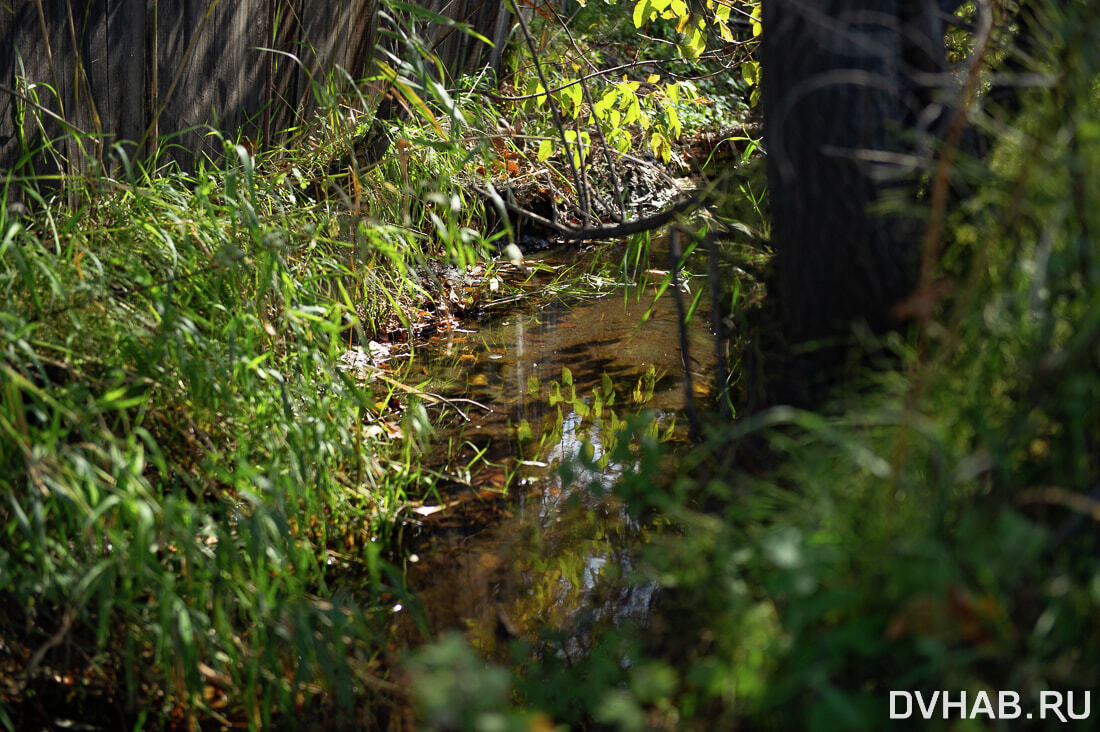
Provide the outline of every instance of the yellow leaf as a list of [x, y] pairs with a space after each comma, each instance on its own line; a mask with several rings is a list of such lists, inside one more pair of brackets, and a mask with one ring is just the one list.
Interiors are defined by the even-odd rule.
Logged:
[[647, 79], [647, 83], [653, 84], [657, 83], [660, 79], [660, 74], [650, 74]]
[[745, 61], [742, 65], [741, 70], [743, 79], [750, 85], [754, 85], [758, 83], [759, 79], [759, 63], [752, 61]]
[[409, 102], [432, 124], [438, 135], [442, 138], [446, 138], [446, 135], [435, 116], [419, 96], [408, 85], [398, 78], [397, 73], [394, 69], [384, 62], [379, 61], [378, 65], [383, 74], [387, 76]]
[[433, 126], [439, 136], [445, 139], [446, 135], [435, 116], [419, 96], [410, 87], [399, 80], [394, 80], [394, 84], [400, 89], [402, 93]]
[[700, 57], [706, 47], [705, 34], [701, 28], [697, 27], [692, 29], [688, 34], [688, 39], [686, 44], [680, 47], [683, 54], [686, 58], [696, 59]]
[[542, 140], [540, 143], [537, 155], [538, 162], [542, 162], [546, 160], [551, 156], [553, 149], [553, 145], [551, 140]]

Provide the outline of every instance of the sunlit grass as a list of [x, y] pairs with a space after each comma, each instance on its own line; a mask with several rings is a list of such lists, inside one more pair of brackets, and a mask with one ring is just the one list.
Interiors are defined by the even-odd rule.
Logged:
[[[438, 294], [418, 273], [428, 258], [478, 256], [477, 210], [448, 179], [457, 155], [411, 153], [400, 176], [383, 168], [361, 180], [357, 197], [323, 179], [305, 151], [282, 150], [258, 157], [227, 141], [224, 160], [201, 163], [194, 173], [146, 170], [122, 158], [114, 175], [94, 174], [56, 189], [28, 187], [21, 192], [29, 211], [20, 218], [0, 212], [0, 384], [0, 527], [1, 626], [9, 649], [27, 656], [24, 675], [12, 681], [27, 700], [86, 691], [121, 700], [132, 719], [227, 719], [260, 726], [308, 705], [346, 715], [368, 707], [381, 682], [387, 607], [403, 593], [401, 576], [386, 562], [402, 505], [433, 490], [434, 477], [417, 466], [432, 431], [414, 389], [393, 399], [394, 383], [380, 378], [356, 381], [337, 365], [343, 349], [409, 326]], [[371, 428], [382, 419], [398, 423], [397, 432]], [[77, 678], [52, 690], [42, 678]], [[69, 650], [67, 663], [53, 652], [60, 643]]]

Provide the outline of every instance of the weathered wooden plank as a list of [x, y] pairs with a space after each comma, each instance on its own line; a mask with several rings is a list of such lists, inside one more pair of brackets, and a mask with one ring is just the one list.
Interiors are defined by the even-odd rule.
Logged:
[[[135, 153], [134, 141], [147, 141], [142, 154], [152, 151], [158, 135], [171, 144], [170, 157], [189, 167], [197, 155], [222, 156], [221, 142], [209, 129], [222, 129], [228, 136], [275, 142], [276, 133], [307, 119], [315, 108], [313, 83], [324, 84], [337, 65], [355, 80], [369, 74], [377, 35], [378, 0], [70, 0], [0, 1], [0, 84], [23, 88], [52, 114], [61, 115], [79, 129], [98, 136], [105, 149], [118, 140], [130, 141], [128, 149]], [[21, 136], [14, 127], [15, 110], [22, 106], [9, 94], [0, 93], [0, 167], [10, 167], [18, 159], [21, 138], [33, 147], [48, 147], [54, 140], [54, 163], [67, 158], [80, 166], [83, 156], [100, 152], [62, 140], [67, 129], [47, 115], [29, 115]], [[437, 9], [473, 24], [485, 35], [492, 35], [502, 5], [499, 0], [439, 0]], [[440, 35], [453, 69], [467, 68], [485, 55], [483, 44], [472, 43], [460, 32]], [[279, 55], [260, 48], [280, 49], [296, 58]], [[338, 91], [346, 77], [341, 73], [335, 78]]]
[[225, 44], [224, 24], [229, 3], [212, 0], [156, 0], [157, 90], [157, 105], [156, 132], [162, 144], [167, 143], [173, 158], [182, 163], [203, 156], [220, 157], [221, 144], [209, 138], [210, 128], [227, 128], [229, 122], [224, 113], [228, 97], [230, 78], [235, 76], [236, 68]]
[[[33, 171], [40, 175], [52, 175], [62, 170], [64, 162], [77, 152], [71, 141], [63, 140], [68, 129], [55, 118], [68, 119], [73, 103], [72, 83], [74, 55], [64, 33], [67, 4], [66, 0], [50, 0], [39, 3], [21, 3], [16, 9], [10, 35], [14, 73], [12, 80], [16, 89], [22, 92], [24, 99], [12, 103], [22, 108], [23, 122], [22, 136], [27, 150], [34, 153]], [[12, 165], [17, 159], [4, 160], [5, 167]]]
[[311, 85], [315, 83], [324, 84], [333, 64], [336, 60], [335, 48], [340, 30], [340, 10], [344, 0], [336, 0], [323, 4], [309, 4], [308, 10], [300, 15], [301, 33], [296, 52], [303, 64], [300, 70], [299, 89], [303, 95], [312, 94]]
[[[452, 27], [439, 26], [431, 30], [432, 49], [452, 75], [472, 72], [489, 62], [493, 48], [464, 30]], [[432, 11], [469, 26], [471, 30], [489, 39], [503, 37], [501, 29], [506, 28], [510, 14], [503, 0], [432, 0], [423, 4]], [[499, 55], [494, 56], [494, 60], [499, 64]]]
[[349, 9], [348, 34], [343, 64], [353, 78], [358, 79], [370, 73], [376, 39], [377, 15], [377, 0], [354, 0]]
[[85, 146], [86, 136], [96, 132], [91, 125], [86, 91], [87, 83], [80, 46], [80, 39], [74, 34], [79, 17], [70, 0], [57, 0], [53, 3], [42, 3], [53, 5], [52, 22], [47, 25], [55, 64], [58, 70], [58, 91], [64, 107], [64, 118], [80, 131], [80, 142], [68, 129], [63, 132], [62, 146], [65, 151], [65, 171], [69, 174], [75, 174], [85, 169], [85, 155], [94, 155], [94, 150]]
[[106, 80], [106, 89], [102, 94], [99, 110], [104, 129], [113, 133], [111, 143], [122, 141], [128, 155], [134, 156], [134, 146], [144, 133], [147, 124], [146, 81], [146, 4], [144, 0], [112, 0], [106, 8]]
[[[1, 3], [0, 8], [0, 83], [14, 91], [15, 83], [14, 26], [16, 20], [16, 8], [10, 3]], [[0, 90], [0, 174], [10, 174], [11, 161], [17, 153], [19, 144], [15, 126], [15, 97], [8, 91]]]
[[[58, 134], [60, 128], [49, 117], [35, 111], [32, 102], [41, 96], [41, 102], [50, 112], [58, 113], [61, 107], [45, 89], [28, 88], [30, 82], [49, 79], [47, 69], [51, 67], [46, 50], [47, 45], [41, 30], [37, 5], [33, 3], [20, 3], [5, 8], [5, 15], [8, 19], [5, 42], [5, 52], [0, 58], [3, 83], [22, 95], [22, 99], [6, 93], [2, 100], [3, 119], [5, 124], [10, 122], [11, 126], [2, 128], [7, 139], [3, 144], [3, 167], [9, 170], [18, 165], [20, 175], [30, 173], [23, 158], [29, 151], [37, 151], [44, 143], [44, 138], [51, 138]], [[42, 128], [34, 123], [35, 115], [46, 118]], [[52, 15], [42, 8], [43, 16]]]
[[[219, 100], [220, 104], [218, 111], [219, 127], [225, 132], [228, 139], [232, 141], [249, 116], [243, 106], [247, 90], [245, 84], [249, 55], [255, 53], [247, 50], [250, 44], [248, 14], [253, 0], [238, 0], [233, 4], [224, 3], [220, 8], [223, 14], [216, 28], [216, 41], [220, 54], [217, 69], [225, 85], [223, 98]], [[256, 17], [256, 25], [262, 24], [262, 18]]]
[[254, 143], [258, 145], [264, 129], [265, 110], [268, 100], [268, 77], [273, 61], [271, 50], [272, 43], [269, 13], [274, 0], [242, 0], [238, 14], [242, 44], [239, 51], [242, 55], [241, 73], [238, 81], [240, 85], [239, 104], [243, 114], [242, 134]]
[[[107, 41], [107, 0], [87, 0], [75, 3], [71, 0], [67, 0], [67, 5], [69, 41], [75, 50], [73, 83], [74, 103], [75, 107], [71, 110], [72, 118], [77, 125], [94, 136], [83, 149], [82, 158], [90, 157], [102, 162], [104, 150], [109, 148], [116, 126], [105, 123], [104, 116], [110, 117], [114, 112], [113, 101], [109, 93], [109, 49]], [[79, 161], [83, 166], [87, 159]]]
[[[267, 97], [271, 103], [270, 124], [264, 138], [270, 144], [280, 141], [282, 133], [294, 125], [298, 120], [297, 109], [305, 103], [299, 91], [299, 69], [296, 60], [277, 54], [271, 58], [271, 76], [265, 80], [269, 90]], [[303, 0], [269, 0], [274, 6], [274, 47], [289, 54], [298, 53], [301, 30], [300, 15]]]

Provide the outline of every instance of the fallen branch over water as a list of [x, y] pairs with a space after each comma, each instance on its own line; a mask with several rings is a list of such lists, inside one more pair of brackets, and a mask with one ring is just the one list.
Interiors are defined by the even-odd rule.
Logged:
[[382, 370], [375, 366], [366, 364], [357, 364], [355, 368], [366, 370], [374, 377], [392, 387], [420, 397], [430, 402], [444, 404], [452, 408], [466, 421], [470, 421], [470, 417], [456, 405], [460, 402], [473, 405], [490, 413], [494, 411], [491, 407], [471, 399], [465, 398], [450, 399], [436, 393], [425, 391], [405, 384], [386, 375]]

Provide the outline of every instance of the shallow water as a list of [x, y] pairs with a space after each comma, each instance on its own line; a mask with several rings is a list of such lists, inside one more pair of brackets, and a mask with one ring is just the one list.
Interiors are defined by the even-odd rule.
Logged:
[[[654, 300], [664, 272], [651, 270], [640, 285], [613, 288], [608, 294], [523, 307], [515, 312], [436, 337], [420, 349], [411, 373], [431, 377], [426, 388], [450, 399], [468, 399], [481, 404], [457, 403], [469, 420], [440, 427], [451, 435], [450, 469], [483, 450], [486, 467], [471, 478], [476, 490], [460, 487], [441, 496], [440, 505], [421, 508], [419, 538], [407, 570], [409, 588], [420, 596], [431, 632], [460, 628], [486, 651], [513, 636], [529, 636], [539, 627], [569, 628], [570, 639], [561, 653], [583, 644], [592, 624], [630, 619], [643, 623], [655, 588], [630, 577], [631, 559], [645, 534], [606, 493], [624, 466], [609, 462], [597, 471], [577, 471], [567, 483], [558, 470], [588, 443], [597, 462], [603, 455], [611, 410], [620, 417], [644, 409], [652, 410], [663, 431], [683, 440], [684, 381], [675, 303], [669, 292]], [[706, 394], [713, 350], [702, 301], [689, 326], [690, 360], [697, 395]], [[705, 280], [696, 277], [681, 294], [686, 308]], [[545, 264], [560, 265], [562, 253], [547, 255]], [[592, 414], [599, 401], [601, 416]]]

